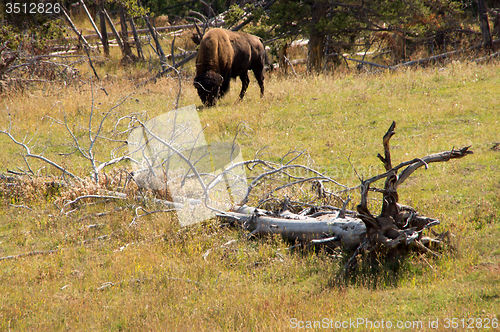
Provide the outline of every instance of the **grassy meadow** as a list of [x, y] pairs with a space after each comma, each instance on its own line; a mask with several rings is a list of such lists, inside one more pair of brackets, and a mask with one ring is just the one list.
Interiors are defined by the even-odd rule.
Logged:
[[[369, 330], [447, 331], [489, 327], [492, 331], [500, 322], [500, 147], [495, 147], [500, 140], [500, 63], [481, 64], [456, 61], [444, 65], [369, 74], [352, 70], [317, 76], [268, 74], [265, 81], [266, 95], [260, 99], [258, 86], [252, 76], [246, 97], [238, 103], [240, 81], [233, 81], [230, 93], [213, 108], [203, 108], [192, 84], [193, 67], [186, 67], [183, 78], [166, 77], [137, 88], [138, 77], [151, 77], [148, 68], [102, 63], [95, 66], [102, 80], [96, 81], [85, 66], [83, 80], [79, 85], [42, 85], [0, 95], [0, 129], [29, 144], [33, 154], [41, 154], [86, 180], [66, 187], [59, 171], [38, 159], [26, 158], [33, 173], [18, 177], [6, 171], [29, 171], [23, 156], [24, 150], [4, 134], [0, 134], [0, 230], [0, 257], [54, 250], [50, 252], [0, 260], [0, 331], [275, 331], [339, 329], [364, 331]], [[106, 114], [102, 135], [110, 137], [126, 128], [126, 120], [116, 121], [130, 113], [147, 120], [175, 108], [195, 104], [208, 141], [231, 141], [243, 122], [245, 130], [237, 137], [245, 159], [252, 159], [257, 152], [267, 159], [277, 161], [290, 150], [308, 150], [301, 161], [349, 186], [360, 184], [356, 173], [365, 178], [384, 172], [376, 153], [383, 153], [382, 138], [392, 121], [397, 121], [396, 134], [391, 141], [393, 165], [430, 154], [470, 145], [474, 154], [458, 160], [430, 165], [415, 172], [399, 190], [400, 202], [414, 207], [420, 214], [440, 219], [437, 232], [451, 231], [451, 243], [440, 258], [414, 253], [394, 266], [386, 262], [344, 284], [334, 282], [346, 259], [324, 252], [286, 250], [290, 245], [277, 238], [246, 239], [243, 230], [225, 227], [216, 219], [181, 229], [174, 213], [156, 213], [139, 218], [131, 225], [139, 205], [136, 200], [87, 201], [71, 213], [61, 213], [61, 206], [80, 195], [115, 190], [124, 184], [125, 171], [132, 167], [126, 162], [110, 166], [100, 184], [90, 182], [91, 163], [73, 150], [75, 138], [83, 148], [89, 148], [89, 114], [93, 110], [93, 134]], [[93, 151], [100, 162], [111, 159], [120, 142], [98, 139]], [[360, 201], [355, 191], [350, 209]]]

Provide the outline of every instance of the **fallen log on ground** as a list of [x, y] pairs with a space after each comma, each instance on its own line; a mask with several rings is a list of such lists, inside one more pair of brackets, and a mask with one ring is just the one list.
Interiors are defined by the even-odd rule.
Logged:
[[[383, 138], [384, 156], [378, 155], [379, 159], [383, 162], [386, 172], [366, 180], [362, 180], [360, 185], [361, 201], [357, 206], [357, 213], [352, 212], [345, 214], [345, 207], [336, 211], [326, 211], [319, 208], [309, 210], [312, 214], [305, 213], [295, 214], [288, 211], [278, 213], [246, 206], [237, 207], [231, 212], [221, 215], [234, 220], [252, 235], [279, 234], [290, 242], [331, 243], [350, 249], [357, 248], [345, 267], [343, 275], [349, 273], [356, 267], [358, 255], [362, 253], [382, 253], [397, 252], [400, 247], [406, 249], [410, 247], [437, 255], [428, 246], [441, 240], [423, 236], [423, 231], [439, 224], [439, 220], [419, 215], [416, 210], [411, 207], [399, 204], [397, 189], [414, 171], [423, 166], [427, 168], [430, 163], [439, 162], [445, 162], [472, 154], [468, 147], [447, 151], [418, 158], [405, 162], [393, 167], [390, 152], [389, 141], [395, 133], [395, 125], [394, 121]], [[381, 213], [375, 217], [368, 209], [368, 192], [377, 192], [383, 195]], [[372, 183], [385, 179], [384, 188], [371, 188]]]
[[[438, 220], [420, 215], [411, 207], [400, 204], [397, 189], [420, 167], [428, 168], [430, 163], [445, 162], [472, 154], [468, 147], [447, 151], [418, 158], [393, 166], [389, 143], [395, 132], [395, 121], [383, 137], [384, 156], [378, 155], [384, 166], [386, 172], [362, 181], [359, 186], [349, 187], [309, 167], [295, 163], [298, 157], [304, 155], [304, 151], [289, 151], [278, 163], [260, 159], [258, 151], [254, 160], [239, 161], [235, 157], [239, 152], [233, 144], [213, 144], [217, 152], [210, 162], [205, 164], [202, 158], [211, 156], [206, 146], [189, 149], [176, 147], [149, 129], [147, 125], [137, 120], [149, 137], [147, 145], [138, 141], [139, 148], [154, 146], [157, 152], [167, 148], [180, 160], [168, 159], [174, 170], [170, 177], [162, 167], [163, 178], [155, 175], [158, 185], [149, 176], [154, 173], [153, 166], [158, 167], [149, 161], [144, 184], [141, 180], [142, 169], [127, 174], [125, 184], [117, 186], [124, 192], [117, 192], [93, 186], [95, 192], [77, 197], [64, 203], [60, 213], [68, 215], [77, 209], [76, 204], [88, 199], [113, 200], [131, 199], [146, 202], [148, 197], [144, 197], [141, 191], [124, 191], [127, 184], [133, 180], [139, 188], [161, 191], [165, 191], [164, 197], [174, 202], [154, 200], [155, 203], [166, 205], [170, 208], [149, 211], [144, 207], [134, 205], [135, 215], [132, 226], [138, 218], [157, 212], [177, 212], [179, 218], [191, 219], [182, 226], [191, 225], [194, 216], [199, 221], [211, 218], [214, 211], [220, 216], [234, 220], [252, 235], [279, 234], [289, 241], [310, 244], [329, 244], [356, 251], [346, 263], [342, 276], [351, 272], [356, 266], [360, 254], [370, 254], [376, 259], [388, 254], [394, 255], [405, 254], [410, 248], [437, 255], [429, 246], [440, 240], [440, 235], [434, 240], [423, 235], [424, 231], [438, 224]], [[84, 180], [42, 155], [34, 153], [27, 145], [16, 140], [10, 131], [10, 129], [0, 131], [26, 150], [24, 156], [41, 160], [53, 166], [86, 189]], [[131, 154], [99, 164], [95, 162], [93, 172], [96, 183], [103, 168], [126, 159], [140, 164]], [[369, 211], [368, 192], [382, 194], [380, 215], [376, 216]], [[347, 194], [360, 188], [360, 201], [355, 212], [346, 209], [350, 198]], [[243, 167], [252, 172], [262, 171], [253, 176], [253, 181], [248, 185]], [[373, 183], [386, 179], [383, 188], [374, 188]], [[283, 204], [276, 205], [278, 192], [285, 197]], [[174, 161], [183, 165], [179, 172], [175, 172]], [[227, 207], [236, 203], [240, 205], [227, 212]], [[219, 173], [209, 174], [208, 165]], [[253, 201], [258, 208], [245, 206]], [[143, 155], [140, 149], [133, 147], [133, 151]], [[6, 189], [13, 186], [7, 178]], [[165, 159], [157, 163], [164, 167]], [[157, 140], [159, 145], [155, 147], [152, 140]], [[221, 193], [227, 189], [227, 196]], [[206, 210], [200, 212], [200, 206]], [[336, 192], [331, 187], [339, 188]]]
[[366, 228], [362, 220], [353, 216], [341, 216], [341, 211], [334, 211], [316, 216], [299, 215], [286, 211], [277, 216], [270, 212], [265, 210], [253, 208], [246, 206], [240, 206], [232, 212], [227, 212], [224, 216], [235, 220], [253, 235], [280, 234], [286, 239], [293, 242], [298, 241], [315, 241], [312, 243], [326, 243], [331, 242], [338, 245], [356, 248], [361, 242], [366, 232]]

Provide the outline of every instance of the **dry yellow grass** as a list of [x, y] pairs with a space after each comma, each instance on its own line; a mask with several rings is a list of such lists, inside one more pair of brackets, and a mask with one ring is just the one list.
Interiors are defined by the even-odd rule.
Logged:
[[[62, 187], [50, 190], [33, 180], [15, 190], [5, 184], [0, 199], [0, 257], [44, 250], [58, 250], [53, 253], [0, 261], [0, 330], [37, 331], [71, 330], [262, 331], [290, 331], [297, 324], [365, 319], [374, 322], [408, 323], [409, 330], [446, 330], [447, 319], [455, 318], [468, 324], [469, 318], [499, 321], [500, 291], [499, 287], [500, 255], [499, 236], [500, 152], [492, 149], [494, 143], [500, 141], [498, 134], [500, 82], [499, 63], [477, 64], [455, 62], [441, 68], [409, 69], [392, 73], [362, 74], [347, 72], [336, 75], [281, 77], [270, 75], [266, 78], [266, 96], [261, 99], [253, 77], [244, 101], [236, 101], [241, 83], [232, 81], [232, 91], [214, 108], [199, 108], [199, 115], [208, 141], [231, 141], [239, 123], [245, 122], [250, 129], [238, 139], [246, 160], [266, 146], [269, 158], [276, 160], [290, 149], [307, 149], [315, 167], [347, 184], [359, 183], [350, 163], [366, 178], [383, 170], [375, 154], [382, 151], [381, 139], [393, 119], [397, 122], [396, 135], [392, 140], [393, 163], [472, 144], [473, 156], [416, 172], [400, 191], [402, 203], [412, 205], [423, 214], [439, 218], [442, 222], [438, 230], [449, 230], [455, 234], [456, 251], [446, 251], [441, 259], [416, 254], [395, 265], [381, 264], [345, 286], [332, 282], [343, 264], [343, 260], [321, 252], [288, 252], [286, 244], [277, 238], [246, 240], [244, 232], [220, 226], [219, 219], [180, 229], [175, 214], [163, 213], [139, 218], [136, 226], [130, 226], [138, 202], [131, 199], [87, 205], [68, 215], [60, 214], [61, 201], [75, 188]], [[97, 118], [130, 94], [106, 124], [106, 134], [112, 133], [114, 120], [132, 112], [148, 119], [172, 109], [177, 101], [178, 79], [166, 78], [137, 89], [134, 83], [122, 77], [133, 76], [127, 69], [112, 67], [114, 71], [102, 81], [77, 87], [50, 86], [2, 96], [0, 124], [4, 129], [11, 113], [13, 133], [18, 137], [37, 135], [35, 150], [59, 162], [82, 177], [89, 177], [90, 164], [75, 154], [60, 157], [57, 152], [69, 152], [71, 140], [64, 128], [49, 118], [66, 119], [86, 145], [85, 130], [93, 99]], [[26, 168], [20, 149], [1, 134], [0, 170]], [[201, 104], [189, 77], [183, 80], [179, 106]], [[103, 160], [108, 157], [113, 145], [101, 141], [96, 151]], [[39, 172], [53, 179], [61, 173], [46, 167]], [[30, 159], [31, 168], [36, 171], [46, 165]], [[103, 78], [109, 65], [98, 68]], [[119, 164], [116, 169], [129, 168], [129, 164]], [[438, 329], [428, 327], [438, 319]], [[366, 325], [358, 325], [357, 330], [366, 330]]]

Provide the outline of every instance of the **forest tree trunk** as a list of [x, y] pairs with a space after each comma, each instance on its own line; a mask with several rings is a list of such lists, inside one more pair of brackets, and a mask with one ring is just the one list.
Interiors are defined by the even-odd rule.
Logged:
[[104, 52], [105, 57], [109, 57], [110, 53], [109, 52], [109, 45], [107, 32], [106, 25], [106, 20], [104, 12], [105, 8], [104, 7], [104, 0], [100, 0], [99, 4], [100, 8], [99, 15], [100, 27], [101, 31], [102, 41]]
[[491, 36], [489, 27], [487, 11], [485, 1], [483, 0], [477, 0], [478, 5], [478, 9], [479, 21], [481, 30], [483, 37], [483, 41], [485, 48], [491, 49], [493, 48]]
[[323, 29], [319, 26], [321, 19], [326, 16], [327, 8], [327, 2], [320, 0], [316, 0], [311, 3], [312, 18], [309, 42], [308, 53], [308, 72], [320, 72], [323, 65], [325, 36], [322, 31]]

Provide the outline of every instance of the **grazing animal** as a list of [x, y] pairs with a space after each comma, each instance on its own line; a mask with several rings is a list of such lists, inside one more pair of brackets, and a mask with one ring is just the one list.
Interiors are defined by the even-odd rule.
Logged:
[[[211, 30], [201, 39], [198, 54], [196, 60], [196, 76], [194, 80], [194, 84], [204, 105], [209, 106], [213, 106], [219, 98], [223, 97], [228, 91], [230, 86], [230, 79], [240, 77], [242, 83], [242, 87], [239, 97], [243, 98], [248, 87], [249, 83], [248, 71], [252, 69], [260, 87], [261, 97], [264, 93], [264, 65], [266, 62], [266, 53], [261, 39], [255, 36], [245, 33], [216, 28]], [[195, 43], [197, 38], [192, 38]]]

